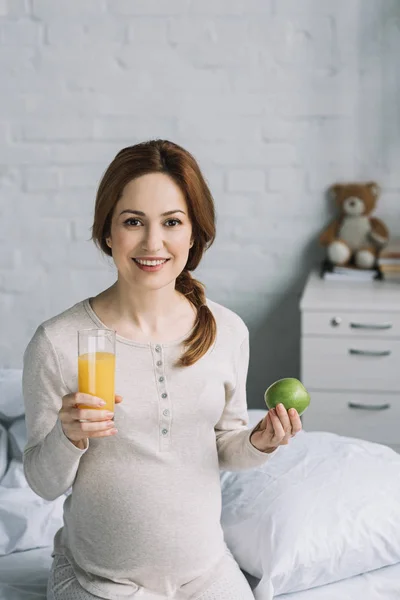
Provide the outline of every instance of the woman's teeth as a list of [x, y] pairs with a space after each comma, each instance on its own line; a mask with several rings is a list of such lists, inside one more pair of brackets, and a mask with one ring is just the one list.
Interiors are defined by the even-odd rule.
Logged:
[[157, 266], [166, 262], [167, 259], [161, 260], [157, 260], [153, 261], [147, 260], [134, 259], [134, 261], [142, 265], [151, 266]]

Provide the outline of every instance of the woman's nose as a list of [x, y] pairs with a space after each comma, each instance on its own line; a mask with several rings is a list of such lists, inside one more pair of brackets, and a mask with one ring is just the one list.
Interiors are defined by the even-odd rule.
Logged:
[[163, 247], [162, 236], [160, 230], [156, 227], [146, 227], [145, 230], [145, 234], [143, 242], [143, 246], [148, 253], [153, 252], [155, 253]]

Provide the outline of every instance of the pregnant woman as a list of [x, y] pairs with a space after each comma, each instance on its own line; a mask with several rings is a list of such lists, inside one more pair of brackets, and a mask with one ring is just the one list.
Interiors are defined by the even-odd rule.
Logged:
[[[300, 417], [285, 410], [270, 411], [251, 432], [247, 427], [246, 381], [249, 355], [249, 331], [238, 315], [205, 297], [204, 287], [190, 275], [215, 237], [214, 207], [212, 197], [194, 157], [181, 147], [167, 141], [157, 140], [122, 149], [107, 168], [97, 192], [92, 236], [98, 247], [114, 261], [118, 277], [113, 285], [96, 296], [81, 301], [39, 326], [25, 351], [23, 381], [28, 439], [24, 454], [25, 473], [30, 486], [40, 496], [50, 501], [68, 492], [64, 505], [64, 525], [55, 535], [52, 566], [48, 586], [48, 600], [130, 599], [137, 600], [190, 599], [248, 600], [254, 595], [225, 543], [220, 523], [221, 497], [219, 469], [234, 470], [255, 468], [272, 458], [278, 447], [301, 429]], [[110, 329], [116, 331], [116, 402], [114, 415], [101, 409], [101, 398], [77, 393], [77, 331], [86, 328]]]

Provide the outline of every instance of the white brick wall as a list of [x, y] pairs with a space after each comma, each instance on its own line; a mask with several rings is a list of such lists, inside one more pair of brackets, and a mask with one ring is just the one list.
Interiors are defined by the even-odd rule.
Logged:
[[262, 392], [278, 376], [298, 375], [299, 339], [298, 299], [307, 271], [320, 254], [315, 240], [331, 212], [323, 192], [335, 179], [376, 178], [384, 188], [378, 211], [400, 233], [399, 197], [400, 173], [400, 76], [398, 68], [400, 7], [397, 0], [58, 0], [0, 0], [0, 67], [2, 90], [0, 97], [0, 311], [1, 317], [0, 366], [20, 366], [25, 346], [39, 322], [109, 285], [114, 279], [113, 267], [88, 241], [95, 193], [101, 175], [120, 147], [153, 137], [166, 137], [187, 147], [198, 159], [215, 197], [218, 217], [218, 238], [198, 270], [198, 277], [208, 285], [208, 296], [240, 312], [252, 331], [249, 406], [262, 406]]

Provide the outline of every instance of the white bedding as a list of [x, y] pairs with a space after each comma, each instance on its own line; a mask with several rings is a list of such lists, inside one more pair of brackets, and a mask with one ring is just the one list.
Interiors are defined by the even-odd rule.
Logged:
[[[47, 547], [13, 554], [0, 557], [0, 600], [46, 600], [46, 586], [48, 573], [51, 563], [51, 547]], [[396, 600], [400, 600], [400, 562], [396, 565], [387, 567], [335, 583], [300, 592], [276, 596], [280, 600]], [[258, 580], [246, 575], [253, 589], [256, 585]]]
[[52, 547], [46, 547], [37, 549], [14, 553], [0, 557], [0, 600], [46, 600], [46, 588], [48, 575], [52, 560], [51, 555]]
[[[53, 535], [62, 523], [62, 504], [65, 498], [60, 498], [53, 503], [44, 501], [38, 497], [28, 488], [20, 461], [26, 433], [21, 421], [23, 408], [20, 380], [20, 372], [2, 374], [0, 368], [0, 418], [2, 426], [8, 429], [9, 448], [0, 437], [1, 457], [8, 464], [8, 470], [6, 474], [0, 470], [0, 600], [46, 600], [46, 588], [48, 575], [52, 560], [51, 555]], [[392, 566], [386, 567], [334, 583], [299, 592], [274, 596], [280, 600], [365, 600], [400, 600], [400, 562]], [[254, 424], [264, 415], [265, 411], [249, 410], [250, 426]], [[246, 574], [253, 589], [257, 586], [258, 580]], [[265, 600], [260, 595], [257, 600]]]
[[[400, 563], [397, 564], [379, 569], [337, 582], [298, 592], [273, 596], [278, 600], [400, 600]], [[245, 574], [252, 588], [256, 587], [258, 580], [246, 574]]]

